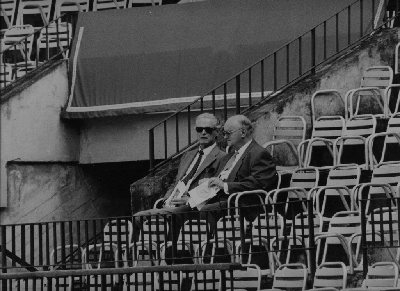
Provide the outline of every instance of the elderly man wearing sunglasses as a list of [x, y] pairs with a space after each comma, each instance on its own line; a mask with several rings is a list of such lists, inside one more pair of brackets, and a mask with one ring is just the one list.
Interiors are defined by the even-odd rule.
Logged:
[[[139, 217], [160, 214], [169, 214], [173, 213], [178, 214], [189, 212], [193, 209], [185, 202], [188, 200], [187, 192], [197, 186], [202, 179], [215, 176], [217, 161], [226, 154], [216, 144], [217, 131], [219, 123], [217, 118], [213, 115], [209, 113], [202, 113], [196, 119], [196, 129], [198, 140], [198, 147], [185, 153], [181, 159], [175, 182], [165, 195], [165, 199], [161, 208], [157, 209], [152, 209], [141, 211], [135, 214], [138, 227], [141, 227], [139, 222]], [[183, 219], [177, 223], [183, 224]], [[176, 230], [178, 232], [179, 226]]]

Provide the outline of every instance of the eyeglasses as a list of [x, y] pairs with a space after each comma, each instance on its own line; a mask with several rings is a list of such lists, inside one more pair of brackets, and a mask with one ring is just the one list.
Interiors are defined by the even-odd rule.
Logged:
[[242, 128], [239, 128], [239, 129], [231, 131], [223, 131], [223, 135], [225, 136], [229, 136], [235, 132], [240, 131], [238, 130], [242, 130]]
[[212, 134], [212, 132], [217, 128], [209, 127], [197, 127], [195, 128], [197, 133], [202, 133], [203, 131], [203, 130], [208, 134]]

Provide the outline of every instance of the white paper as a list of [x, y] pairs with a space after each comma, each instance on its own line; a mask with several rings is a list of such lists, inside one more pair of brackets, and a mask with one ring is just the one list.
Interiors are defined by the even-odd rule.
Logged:
[[193, 208], [197, 207], [199, 210], [205, 205], [206, 201], [207, 201], [216, 195], [219, 189], [216, 187], [209, 188], [208, 185], [208, 180], [202, 183], [198, 186], [188, 192], [190, 197], [188, 201], [189, 204], [191, 208]]
[[175, 207], [175, 205], [171, 203], [174, 199], [178, 199], [182, 198], [182, 196], [187, 190], [187, 186], [181, 181], [179, 181], [177, 185], [175, 187], [171, 194], [165, 202], [164, 208], [165, 207]]

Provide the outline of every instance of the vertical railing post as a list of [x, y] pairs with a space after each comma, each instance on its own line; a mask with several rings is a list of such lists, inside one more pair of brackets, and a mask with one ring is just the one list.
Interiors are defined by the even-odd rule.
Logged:
[[366, 277], [368, 269], [368, 256], [367, 252], [368, 252], [366, 240], [367, 239], [366, 234], [366, 215], [365, 211], [366, 205], [366, 200], [364, 199], [360, 199], [360, 208], [361, 214], [360, 212], [361, 218], [361, 247], [362, 251], [363, 269], [363, 274], [364, 278]]
[[240, 114], [240, 89], [241, 91], [240, 84], [240, 75], [237, 75], [235, 79], [236, 85], [236, 114]]
[[149, 163], [150, 171], [153, 171], [154, 167], [154, 128], [151, 128], [149, 131]]
[[298, 39], [298, 47], [299, 63], [299, 76], [303, 75], [302, 74], [302, 39], [301, 35]]
[[167, 159], [168, 155], [168, 147], [167, 130], [167, 121], [165, 121], [163, 122], [164, 136], [164, 159]]
[[311, 73], [314, 74], [315, 74], [316, 55], [316, 42], [315, 29], [314, 27], [311, 31]]
[[323, 26], [323, 57], [325, 61], [327, 57], [327, 23], [328, 22], [324, 21]]
[[223, 105], [224, 119], [226, 122], [228, 114], [227, 111], [227, 83], [224, 83], [223, 88], [223, 95], [224, 105]]
[[350, 4], [347, 8], [347, 15], [348, 29], [347, 33], [348, 35], [347, 37], [348, 45], [352, 44], [351, 43], [351, 6]]
[[339, 52], [339, 15], [337, 12], [335, 15], [335, 24], [336, 28], [335, 30], [336, 48], [336, 52]]
[[176, 142], [176, 153], [180, 152], [179, 151], [179, 115], [180, 114], [176, 113], [175, 118], [175, 126]]
[[274, 92], [277, 91], [277, 54], [278, 53], [274, 52], [273, 57], [273, 90]]
[[0, 229], [1, 241], [0, 239], [1, 247], [1, 259], [2, 271], [3, 273], [7, 273], [7, 269], [6, 250], [6, 226], [2, 225], [0, 225]]
[[188, 145], [192, 144], [191, 143], [191, 108], [189, 105], [187, 109], [188, 110], [187, 117], [187, 126], [188, 128], [187, 127], [188, 133]]
[[360, 0], [360, 39], [363, 35], [363, 0]]

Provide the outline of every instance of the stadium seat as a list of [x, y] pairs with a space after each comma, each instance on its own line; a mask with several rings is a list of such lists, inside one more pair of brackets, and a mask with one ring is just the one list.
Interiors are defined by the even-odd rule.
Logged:
[[55, 19], [59, 17], [65, 13], [76, 12], [88, 12], [89, 10], [89, 0], [55, 0], [55, 2], [54, 19]]
[[313, 288], [317, 290], [322, 290], [318, 288], [336, 288], [337, 290], [346, 288], [347, 280], [347, 273], [346, 266], [341, 262], [327, 262], [319, 265], [314, 276]]
[[[85, 262], [86, 255], [84, 249], [79, 246], [75, 244], [68, 245], [58, 246], [50, 252], [50, 271], [61, 270], [72, 270], [83, 269], [86, 267]], [[85, 284], [85, 276], [81, 276], [71, 277], [67, 277], [53, 278], [50, 282], [46, 282], [46, 286], [52, 286], [53, 290], [67, 291], [68, 290], [83, 288]]]
[[[366, 288], [366, 290], [386, 290], [386, 288], [390, 288], [397, 287], [398, 285], [399, 269], [395, 262], [379, 262], [372, 265], [368, 270], [367, 277], [363, 280], [361, 288]], [[361, 290], [357, 288], [352, 289], [345, 289], [348, 290]], [[391, 290], [396, 290], [395, 288]]]
[[[56, 21], [51, 23], [45, 28], [40, 31], [40, 34], [37, 40], [36, 59], [39, 60], [47, 60], [60, 54], [64, 59], [68, 57], [69, 53], [68, 49], [72, 41], [72, 24], [65, 22], [60, 22]], [[40, 55], [44, 51], [43, 57]]]
[[335, 141], [334, 145], [335, 153], [335, 165], [352, 164], [356, 164], [367, 170], [369, 167], [368, 155], [367, 138], [375, 133], [377, 124], [376, 117], [372, 115], [361, 115], [359, 116], [355, 116], [349, 119], [346, 123], [345, 129], [341, 137], [338, 137]]
[[[231, 291], [238, 290], [260, 290], [261, 280], [261, 271], [258, 265], [252, 264], [245, 264], [241, 266], [245, 269], [235, 270], [231, 272], [227, 272], [225, 284], [226, 286], [226, 290], [233, 290]], [[222, 283], [220, 281], [220, 286]]]
[[[330, 89], [326, 90], [319, 90], [314, 93], [311, 98], [311, 114], [313, 125], [316, 121], [319, 117], [326, 116], [340, 116], [344, 117], [347, 116], [346, 107], [339, 91]], [[320, 100], [323, 99], [322, 105], [318, 105], [318, 100]]]
[[19, 4], [16, 22], [17, 25], [24, 25], [29, 24], [36, 28], [39, 28], [45, 26], [49, 23], [50, 18], [50, 14], [52, 2], [51, 0], [21, 0]]
[[[377, 133], [370, 136], [368, 140], [368, 150], [370, 166], [371, 170], [377, 164], [383, 164], [387, 162], [400, 162], [400, 131], [398, 132], [389, 132]], [[375, 146], [380, 142], [378, 141], [384, 137], [383, 149], [378, 148], [378, 150], [375, 150]]]
[[267, 149], [275, 159], [277, 162], [277, 171], [289, 171], [295, 167], [300, 167], [297, 149], [298, 144], [305, 140], [306, 130], [306, 123], [304, 118], [300, 116], [280, 116], [274, 126], [272, 137], [272, 141], [264, 143], [263, 147]]
[[[346, 96], [346, 105], [348, 108], [349, 118], [362, 114], [380, 114], [382, 117], [387, 115], [387, 95], [386, 91], [388, 86], [392, 85], [393, 79], [393, 70], [388, 66], [374, 66], [366, 69], [362, 77], [360, 88], [351, 90]], [[377, 111], [375, 107], [380, 107]], [[376, 112], [371, 112], [372, 110]]]
[[11, 28], [14, 24], [14, 18], [15, 12], [17, 5], [17, 1], [13, 0], [0, 0], [0, 9], [2, 20], [3, 21], [5, 26], [1, 25], [1, 35], [3, 35], [4, 31], [9, 28]]
[[344, 129], [345, 121], [343, 117], [339, 116], [322, 116], [317, 119], [313, 125], [313, 129], [311, 138], [299, 144], [298, 149], [301, 163], [304, 167], [308, 167], [312, 166], [322, 168], [329, 168], [334, 165], [334, 155], [333, 144], [336, 138], [340, 137]]
[[2, 61], [6, 63], [11, 63], [17, 66], [25, 61], [29, 62], [31, 61], [31, 57], [34, 35], [33, 36], [34, 30], [31, 25], [22, 25], [20, 26], [15, 26], [9, 29], [5, 32], [4, 37], [1, 41], [1, 45], [3, 54], [2, 56], [3, 60]]
[[128, 6], [126, 7], [130, 8], [133, 7], [137, 4], [141, 5], [146, 4], [152, 5], [153, 6], [158, 5], [162, 5], [162, 0], [128, 0]]
[[400, 177], [400, 163], [396, 162], [388, 162], [383, 164], [379, 164], [374, 167], [372, 174], [371, 183], [364, 183], [357, 185], [354, 189], [354, 199], [356, 203], [357, 208], [360, 208], [360, 199], [368, 199], [365, 203], [365, 213], [369, 214], [372, 210], [378, 207], [386, 206], [390, 205], [395, 206], [393, 202], [389, 204], [389, 200], [386, 198], [391, 198], [395, 197], [396, 193], [396, 187], [399, 181]]
[[94, 0], [93, 5], [93, 11], [98, 11], [114, 9], [124, 9], [126, 6], [126, 0]]
[[[87, 269], [118, 268], [118, 262], [117, 260], [118, 256], [118, 248], [116, 244], [112, 244], [98, 243], [100, 244], [90, 245], [85, 249], [86, 257], [86, 265]], [[111, 291], [118, 282], [118, 276], [110, 275], [90, 275], [86, 283], [87, 290], [104, 290]]]
[[272, 289], [263, 289], [263, 291], [272, 290], [306, 290], [307, 271], [306, 267], [302, 264], [284, 264], [279, 267], [274, 276], [273, 282]]
[[310, 191], [310, 196], [313, 200], [314, 206], [317, 212], [320, 213], [324, 222], [329, 222], [331, 217], [337, 212], [354, 210], [354, 205], [352, 189], [359, 184], [361, 176], [361, 170], [359, 166], [355, 164], [350, 164], [348, 165], [343, 165], [335, 166], [329, 171], [326, 186], [322, 186], [315, 188]]

